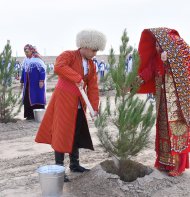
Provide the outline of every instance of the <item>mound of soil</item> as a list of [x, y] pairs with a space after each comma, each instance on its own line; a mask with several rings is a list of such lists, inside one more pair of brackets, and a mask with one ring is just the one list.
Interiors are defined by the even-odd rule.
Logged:
[[123, 160], [119, 161], [119, 166], [117, 167], [114, 162], [113, 160], [106, 160], [100, 164], [104, 170], [108, 173], [115, 174], [119, 176], [122, 181], [129, 182], [133, 181], [140, 177], [144, 177], [145, 175], [149, 175], [153, 170], [149, 167], [135, 161], [129, 160]]

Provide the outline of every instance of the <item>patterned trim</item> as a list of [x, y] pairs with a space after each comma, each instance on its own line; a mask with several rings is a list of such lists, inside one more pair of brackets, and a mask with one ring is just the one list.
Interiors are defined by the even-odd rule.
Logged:
[[188, 126], [190, 126], [190, 75], [188, 71], [189, 70], [190, 54], [190, 48], [184, 41], [184, 40], [177, 35], [171, 34], [173, 30], [166, 28], [151, 28], [153, 29], [149, 29], [153, 34], [159, 43], [162, 49], [167, 52], [167, 54], [169, 65], [171, 69], [172, 75], [174, 79], [175, 85], [177, 91], [177, 95], [182, 113], [183, 116]]

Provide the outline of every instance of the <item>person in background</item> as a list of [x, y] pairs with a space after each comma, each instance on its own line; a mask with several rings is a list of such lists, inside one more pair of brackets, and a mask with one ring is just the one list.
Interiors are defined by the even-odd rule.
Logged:
[[[97, 81], [96, 67], [93, 62], [92, 58], [96, 55], [98, 50], [104, 50], [106, 42], [106, 38], [101, 32], [94, 30], [83, 30], [77, 34], [76, 43], [78, 50], [71, 50], [65, 51], [58, 56], [55, 63], [54, 71], [58, 76], [58, 82], [55, 89], [35, 139], [36, 142], [50, 144], [55, 152], [55, 163], [58, 165], [64, 165], [64, 157], [65, 153], [69, 153], [70, 161], [70, 170], [73, 172], [79, 172], [81, 173], [89, 170], [80, 165], [79, 158], [79, 148], [84, 148], [94, 150], [85, 114], [86, 109], [86, 105], [78, 88], [83, 88], [86, 93], [95, 112], [95, 117], [98, 113], [99, 101], [99, 93]], [[69, 181], [68, 177], [65, 174], [65, 182]]]
[[96, 57], [97, 56], [93, 57], [93, 61], [96, 67], [96, 70], [97, 76], [99, 71], [98, 66], [98, 59], [97, 61]]
[[20, 78], [21, 66], [19, 62], [20, 61], [16, 61], [14, 68], [15, 68], [15, 79], [19, 80]]
[[47, 65], [46, 70], [47, 75], [49, 75], [51, 70], [50, 65], [51, 64], [45, 64]]
[[54, 64], [52, 63], [48, 66], [50, 66], [50, 72], [53, 72], [54, 68]]
[[126, 72], [128, 73], [132, 71], [132, 67], [133, 63], [132, 56], [130, 53], [129, 55], [126, 62]]
[[103, 78], [104, 76], [105, 71], [106, 67], [106, 65], [104, 61], [105, 60], [101, 60], [101, 61], [99, 65], [100, 74], [100, 78]]
[[140, 85], [139, 93], [151, 93], [155, 94], [156, 102], [156, 113], [157, 117], [156, 124], [156, 156], [155, 167], [163, 171], [168, 172], [168, 176], [178, 176], [189, 167], [190, 137], [190, 93], [189, 89], [190, 85], [190, 72], [189, 68], [190, 64], [190, 48], [180, 36], [176, 30], [165, 28], [153, 28], [151, 29], [146, 29], [142, 32], [138, 50], [140, 57], [140, 61], [139, 76], [137, 77], [137, 81]]
[[34, 115], [33, 110], [36, 109], [43, 109], [45, 108], [46, 100], [45, 83], [46, 73], [46, 67], [35, 47], [29, 44], [27, 44], [24, 48], [24, 50], [26, 57], [23, 61], [22, 68], [22, 73], [20, 82], [23, 89], [23, 96], [24, 112], [24, 116], [27, 120], [31, 120], [34, 119]]

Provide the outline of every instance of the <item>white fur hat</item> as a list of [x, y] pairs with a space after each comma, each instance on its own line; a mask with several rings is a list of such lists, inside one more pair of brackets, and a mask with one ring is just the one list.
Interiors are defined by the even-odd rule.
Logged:
[[94, 30], [83, 30], [77, 34], [76, 39], [76, 44], [78, 48], [89, 48], [95, 50], [99, 50], [103, 51], [105, 47], [106, 43], [106, 38], [104, 34], [98, 31]]

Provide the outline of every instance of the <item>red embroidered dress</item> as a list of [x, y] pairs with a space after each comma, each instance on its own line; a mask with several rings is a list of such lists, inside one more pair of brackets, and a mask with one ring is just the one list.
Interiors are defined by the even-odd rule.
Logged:
[[[144, 79], [145, 83], [140, 88], [139, 93], [155, 93], [156, 99], [156, 111], [157, 115], [156, 128], [156, 150], [157, 156], [155, 166], [167, 170], [173, 170], [175, 167], [175, 155], [179, 155], [179, 165], [178, 172], [180, 173], [189, 167], [189, 159], [188, 154], [190, 151], [190, 68], [190, 48], [179, 35], [177, 31], [166, 28], [154, 28], [152, 29], [145, 29], [142, 33], [139, 45], [139, 52], [141, 63], [139, 70], [139, 75]], [[167, 62], [163, 63], [158, 52], [157, 53], [155, 45], [157, 41], [162, 50], [167, 52]]]

